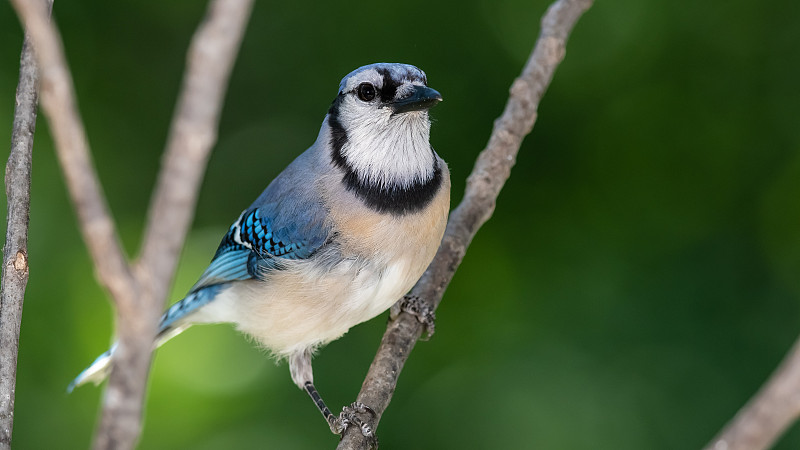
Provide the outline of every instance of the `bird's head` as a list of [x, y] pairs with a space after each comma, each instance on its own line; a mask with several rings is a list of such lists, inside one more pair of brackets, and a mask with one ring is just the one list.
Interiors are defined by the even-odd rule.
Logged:
[[367, 189], [385, 191], [414, 188], [430, 182], [439, 172], [437, 157], [429, 143], [430, 125], [428, 110], [443, 99], [437, 90], [428, 87], [425, 73], [413, 65], [394, 63], [379, 63], [361, 67], [347, 75], [340, 83], [338, 95], [331, 105], [326, 123], [329, 128], [331, 158], [334, 164], [343, 169], [351, 180], [350, 188], [355, 181]]
[[377, 118], [389, 119], [400, 114], [408, 112], [420, 112], [412, 117], [424, 117], [428, 109], [443, 99], [436, 90], [427, 87], [427, 78], [424, 72], [412, 65], [395, 63], [378, 63], [361, 67], [347, 75], [340, 83], [338, 101], [343, 102], [343, 108], [352, 113]]

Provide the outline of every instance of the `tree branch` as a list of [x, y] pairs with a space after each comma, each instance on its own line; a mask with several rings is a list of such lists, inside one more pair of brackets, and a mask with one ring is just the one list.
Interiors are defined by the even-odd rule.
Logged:
[[192, 219], [204, 171], [211, 149], [217, 138], [217, 128], [227, 82], [235, 60], [252, 6], [252, 0], [216, 1], [211, 2], [205, 21], [194, 37], [187, 58], [187, 70], [163, 159], [163, 167], [160, 173], [149, 213], [141, 255], [136, 264], [137, 273], [148, 273], [147, 279], [160, 278], [158, 287], [154, 289], [158, 298], [166, 297], [171, 278], [158, 275], [174, 273], [180, 251]]
[[30, 206], [30, 188], [32, 164], [32, 150], [37, 116], [39, 72], [30, 38], [26, 32], [20, 59], [20, 71], [17, 89], [10, 153], [5, 172], [5, 184], [7, 199], [7, 227], [5, 244], [3, 250], [2, 285], [0, 289], [0, 450], [10, 449], [13, 426], [17, 361], [21, 318], [25, 291], [29, 275], [27, 249]]
[[753, 450], [770, 448], [792, 423], [800, 417], [800, 339], [798, 339], [773, 374], [755, 395], [705, 448], [707, 450]]
[[202, 178], [211, 148], [216, 141], [218, 121], [227, 84], [252, 7], [252, 0], [212, 0], [202, 23], [194, 35], [187, 57], [187, 67], [177, 108], [174, 114], [167, 145], [151, 206], [140, 258], [133, 266], [139, 294], [126, 302], [117, 302], [118, 345], [114, 362], [118, 370], [112, 371], [105, 394], [103, 412], [95, 437], [94, 449], [132, 448], [140, 434], [142, 405], [151, 358], [151, 353], [160, 315], [174, 275], [180, 251], [192, 218]]
[[49, 21], [46, 3], [41, 0], [11, 0], [35, 45], [37, 61], [40, 69], [41, 82], [40, 91], [42, 108], [48, 119], [59, 159], [71, 197], [77, 211], [82, 233], [94, 263], [99, 278], [115, 299], [127, 295], [134, 283], [95, 171], [82, 121], [77, 108], [71, 75], [67, 66], [60, 37], [56, 26]]
[[[486, 148], [482, 151], [468, 180], [464, 197], [461, 203], [451, 214], [442, 243], [433, 261], [410, 294], [429, 302], [436, 308], [466, 252], [467, 247], [481, 225], [489, 219], [494, 209], [497, 196], [509, 176], [523, 138], [531, 131], [536, 120], [538, 105], [553, 76], [554, 71], [565, 55], [566, 41], [576, 22], [592, 4], [594, 0], [558, 0], [549, 7], [542, 20], [540, 36], [522, 73], [512, 84], [509, 98], [502, 116], [495, 121], [493, 130]], [[414, 317], [406, 313], [402, 313], [390, 322], [358, 396], [358, 401], [370, 406], [376, 413], [374, 429], [391, 400], [400, 372], [424, 327]], [[341, 450], [365, 449], [369, 444], [357, 427], [350, 427], [346, 431], [337, 448]]]
[[93, 446], [98, 449], [128, 449], [134, 446], [140, 433], [142, 405], [158, 318], [161, 312], [193, 212], [209, 151], [215, 140], [219, 113], [226, 86], [252, 5], [252, 0], [212, 0], [205, 18], [192, 41], [182, 93], [171, 128], [169, 141], [157, 187], [152, 202], [140, 261], [134, 266], [129, 265], [122, 248], [93, 164], [84, 127], [77, 108], [72, 82], [57, 29], [47, 21], [45, 4], [40, 0], [11, 0], [36, 46], [36, 55], [41, 71], [41, 92], [43, 109], [50, 123], [58, 155], [78, 217], [79, 225], [101, 282], [109, 291], [116, 307], [119, 344], [114, 355], [114, 366], [103, 401], [103, 411]]

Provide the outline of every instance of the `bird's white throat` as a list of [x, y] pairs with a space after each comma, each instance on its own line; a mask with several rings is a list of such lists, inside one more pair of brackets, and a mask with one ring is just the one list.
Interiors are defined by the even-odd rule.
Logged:
[[429, 143], [430, 123], [427, 112], [423, 111], [392, 115], [388, 110], [383, 114], [357, 114], [362, 111], [341, 111], [340, 118], [347, 134], [347, 139], [339, 152], [347, 164], [364, 184], [384, 189], [398, 188], [405, 189], [428, 182], [433, 178], [436, 167], [436, 157]]

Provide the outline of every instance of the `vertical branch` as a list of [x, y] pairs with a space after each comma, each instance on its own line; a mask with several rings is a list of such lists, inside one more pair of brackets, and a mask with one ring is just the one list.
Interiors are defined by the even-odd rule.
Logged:
[[[540, 36], [522, 73], [512, 84], [509, 98], [503, 113], [495, 122], [487, 147], [482, 151], [468, 180], [463, 200], [450, 216], [442, 243], [433, 261], [410, 294], [430, 302], [434, 308], [440, 303], [444, 292], [461, 262], [472, 239], [482, 224], [490, 218], [498, 195], [508, 177], [523, 139], [532, 129], [537, 116], [538, 105], [552, 78], [555, 70], [564, 57], [566, 41], [577, 20], [592, 4], [594, 0], [557, 0], [548, 9], [542, 20]], [[403, 313], [390, 322], [358, 396], [358, 401], [370, 406], [376, 413], [375, 428], [392, 397], [401, 370], [422, 331], [422, 325], [411, 315]], [[339, 450], [365, 449], [370, 445], [357, 427], [349, 427], [338, 446]]]
[[79, 225], [101, 283], [109, 290], [116, 308], [119, 344], [114, 355], [114, 367], [103, 401], [103, 409], [94, 444], [95, 449], [128, 449], [134, 446], [140, 433], [142, 407], [158, 316], [161, 312], [191, 218], [209, 152], [216, 139], [216, 130], [224, 92], [252, 5], [252, 0], [212, 0], [205, 18], [193, 39], [181, 96], [172, 126], [162, 169], [152, 202], [140, 261], [132, 268], [125, 257], [93, 164], [83, 124], [78, 111], [72, 81], [57, 29], [48, 22], [43, 0], [11, 0], [36, 47], [36, 55], [41, 72], [41, 97], [43, 109], [50, 123], [58, 155], [77, 214]]
[[118, 302], [118, 345], [115, 357], [116, 370], [112, 371], [103, 401], [103, 411], [94, 442], [94, 449], [131, 448], [140, 434], [142, 405], [151, 358], [151, 351], [160, 315], [175, 272], [180, 252], [193, 215], [200, 186], [210, 151], [216, 141], [218, 121], [226, 88], [252, 6], [252, 0], [211, 0], [203, 21], [193, 37], [188, 54], [184, 79], [150, 209], [140, 257], [133, 267], [138, 289], [137, 296], [126, 302]]
[[712, 441], [705, 449], [710, 450], [753, 450], [770, 448], [787, 429], [793, 423], [800, 417], [800, 339], [798, 339], [780, 365], [759, 391], [738, 413]]
[[7, 227], [5, 244], [3, 250], [2, 285], [0, 289], [0, 449], [10, 449], [13, 426], [17, 361], [21, 318], [25, 291], [29, 273], [28, 268], [27, 246], [30, 205], [30, 187], [32, 163], [32, 151], [37, 114], [38, 96], [37, 90], [39, 75], [30, 38], [26, 33], [21, 53], [19, 81], [17, 87], [10, 155], [6, 166], [5, 183], [7, 202]]

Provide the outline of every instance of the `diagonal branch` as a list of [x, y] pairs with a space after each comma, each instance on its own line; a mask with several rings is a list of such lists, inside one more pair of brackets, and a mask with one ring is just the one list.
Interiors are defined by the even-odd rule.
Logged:
[[30, 188], [32, 164], [32, 151], [37, 113], [39, 73], [30, 37], [26, 32], [20, 59], [20, 70], [12, 131], [11, 148], [5, 174], [5, 184], [7, 199], [7, 227], [5, 244], [3, 250], [2, 285], [0, 289], [0, 449], [10, 449], [13, 426], [16, 376], [21, 318], [25, 291], [28, 279], [28, 262], [27, 247], [30, 205]]
[[35, 45], [37, 61], [39, 65], [41, 77], [40, 95], [42, 107], [49, 121], [57, 152], [71, 197], [77, 211], [82, 233], [94, 263], [99, 278], [115, 299], [130, 291], [134, 283], [92, 161], [85, 131], [77, 106], [72, 80], [64, 55], [61, 38], [55, 25], [49, 21], [46, 2], [39, 0], [11, 0]]
[[800, 417], [800, 339], [798, 339], [784, 359], [769, 379], [755, 395], [705, 448], [707, 450], [753, 450], [770, 448], [792, 423]]
[[210, 3], [206, 18], [193, 39], [187, 58], [187, 69], [163, 160], [163, 164], [151, 204], [140, 257], [136, 264], [137, 272], [149, 280], [160, 278], [158, 287], [153, 287], [157, 299], [165, 298], [172, 277], [159, 275], [174, 273], [180, 251], [193, 216], [197, 198], [208, 158], [217, 137], [217, 127], [227, 84], [252, 6], [253, 0], [217, 0]]
[[[461, 262], [472, 239], [482, 224], [490, 218], [500, 191], [509, 176], [523, 138], [531, 131], [536, 120], [538, 105], [553, 76], [555, 70], [564, 57], [566, 41], [576, 22], [592, 4], [594, 0], [558, 0], [550, 6], [542, 20], [540, 36], [522, 73], [512, 84], [509, 98], [502, 116], [495, 121], [494, 128], [486, 148], [482, 151], [468, 180], [463, 200], [451, 214], [443, 240], [435, 258], [410, 294], [429, 301], [435, 308], [440, 302], [444, 292]], [[413, 316], [403, 313], [390, 322], [358, 396], [358, 401], [368, 405], [376, 412], [375, 428], [390, 401], [403, 366], [424, 328]], [[357, 427], [349, 427], [337, 449], [342, 450], [366, 449], [369, 444]]]

